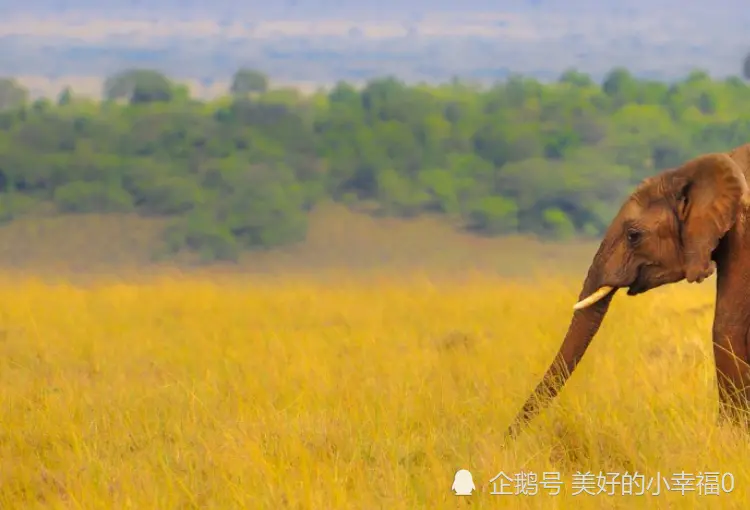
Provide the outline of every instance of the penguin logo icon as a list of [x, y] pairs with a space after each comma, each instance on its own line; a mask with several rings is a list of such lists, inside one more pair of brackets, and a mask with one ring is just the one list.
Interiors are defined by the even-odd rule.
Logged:
[[471, 496], [472, 491], [476, 490], [472, 475], [467, 469], [460, 469], [455, 475], [453, 484], [451, 489], [455, 491], [455, 495], [460, 496]]

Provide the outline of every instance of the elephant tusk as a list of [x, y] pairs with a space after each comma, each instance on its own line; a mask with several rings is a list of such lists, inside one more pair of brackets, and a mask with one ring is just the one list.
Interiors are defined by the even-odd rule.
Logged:
[[611, 292], [615, 288], [610, 286], [603, 286], [593, 293], [584, 299], [575, 304], [573, 308], [575, 310], [580, 310], [585, 308], [597, 302], [603, 298]]

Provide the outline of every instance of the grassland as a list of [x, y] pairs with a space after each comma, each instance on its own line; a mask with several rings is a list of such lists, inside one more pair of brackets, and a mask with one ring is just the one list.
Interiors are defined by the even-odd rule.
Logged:
[[[709, 339], [713, 281], [701, 286], [679, 285], [636, 298], [618, 297], [590, 352], [558, 402], [513, 444], [503, 445], [501, 433], [552, 357], [566, 326], [579, 283], [564, 278], [530, 284], [479, 274], [439, 281], [423, 275], [328, 279], [171, 274], [127, 283], [108, 278], [83, 286], [4, 276], [0, 297], [0, 508], [462, 508], [467, 503], [449, 492], [457, 468], [471, 469], [478, 490], [471, 498], [471, 508], [744, 508], [750, 494], [749, 440], [715, 423], [714, 379]], [[718, 471], [734, 475], [735, 490], [719, 496], [671, 493], [625, 497], [572, 495], [573, 472], [600, 471], [671, 475], [681, 472]], [[523, 470], [560, 472], [567, 485], [559, 496], [491, 496], [488, 481], [500, 471], [511, 474]]]
[[[251, 273], [257, 275], [278, 275], [301, 274], [308, 276], [345, 272], [360, 275], [375, 271], [381, 274], [385, 271], [400, 273], [417, 271], [428, 272], [435, 278], [473, 271], [513, 277], [534, 276], [538, 271], [552, 267], [556, 270], [582, 276], [595, 250], [595, 243], [551, 243], [524, 237], [484, 238], [455, 230], [442, 219], [428, 216], [412, 219], [378, 218], [334, 204], [323, 204], [310, 214], [308, 234], [304, 242], [282, 248], [244, 253], [238, 264], [216, 265], [210, 270], [214, 273]], [[29, 216], [0, 226], [0, 268], [34, 276], [126, 274], [194, 268], [189, 260], [179, 259], [167, 265], [153, 263], [152, 253], [159, 244], [162, 230], [167, 224], [165, 220], [120, 214], [102, 215]]]
[[[72, 231], [68, 219], [13, 223], [0, 229], [0, 426], [0, 508], [253, 508], [355, 509], [518, 508], [746, 508], [750, 492], [749, 438], [715, 422], [716, 402], [710, 338], [714, 279], [699, 286], [680, 284], [633, 298], [619, 295], [583, 363], [558, 400], [515, 443], [503, 444], [502, 432], [546, 368], [564, 334], [592, 246], [554, 245], [519, 239], [490, 240], [463, 235], [429, 220], [410, 222], [372, 218], [330, 210], [315, 217], [306, 243], [280, 251], [251, 254], [237, 266], [211, 269], [147, 267], [146, 249], [157, 226], [134, 218], [78, 217]], [[574, 495], [573, 475], [589, 471], [671, 476], [681, 472], [717, 471], [734, 475], [734, 491], [716, 496], [674, 492], [640, 496]], [[491, 495], [490, 479], [501, 471], [512, 476], [522, 470], [559, 472], [566, 486], [555, 496]], [[472, 471], [478, 492], [467, 499], [451, 494], [454, 473], [463, 467]]]

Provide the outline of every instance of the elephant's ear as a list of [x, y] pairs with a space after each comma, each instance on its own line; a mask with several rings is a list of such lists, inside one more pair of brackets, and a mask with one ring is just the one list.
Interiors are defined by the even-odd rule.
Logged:
[[681, 242], [684, 251], [686, 278], [687, 282], [699, 282], [711, 274], [711, 254], [721, 239], [735, 222], [741, 207], [747, 206], [750, 202], [748, 198], [748, 185], [742, 170], [734, 160], [726, 154], [716, 153], [698, 157], [678, 168], [667, 173], [666, 178], [666, 192], [671, 195], [680, 225]]

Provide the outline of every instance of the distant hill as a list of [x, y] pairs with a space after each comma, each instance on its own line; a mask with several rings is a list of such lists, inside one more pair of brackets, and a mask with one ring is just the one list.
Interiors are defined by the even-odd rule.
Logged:
[[445, 81], [455, 74], [485, 82], [503, 78], [514, 71], [546, 79], [556, 78], [565, 68], [575, 67], [599, 79], [614, 66], [624, 65], [640, 75], [661, 79], [679, 78], [698, 67], [716, 76], [739, 75], [741, 59], [750, 47], [745, 28], [750, 21], [750, 11], [738, 0], [689, 4], [672, 0], [601, 2], [590, 0], [507, 0], [502, 2], [480, 1], [417, 0], [365, 2], [358, 0], [291, 0], [268, 2], [230, 0], [146, 3], [136, 0], [39, 0], [21, 3], [0, 0], [0, 9], [11, 14], [0, 19], [0, 66], [5, 74], [54, 80], [99, 78], [127, 67], [154, 67], [180, 78], [194, 80], [210, 90], [222, 89], [238, 66], [255, 66], [282, 82], [329, 84], [341, 79], [357, 82], [388, 73], [410, 81]]

